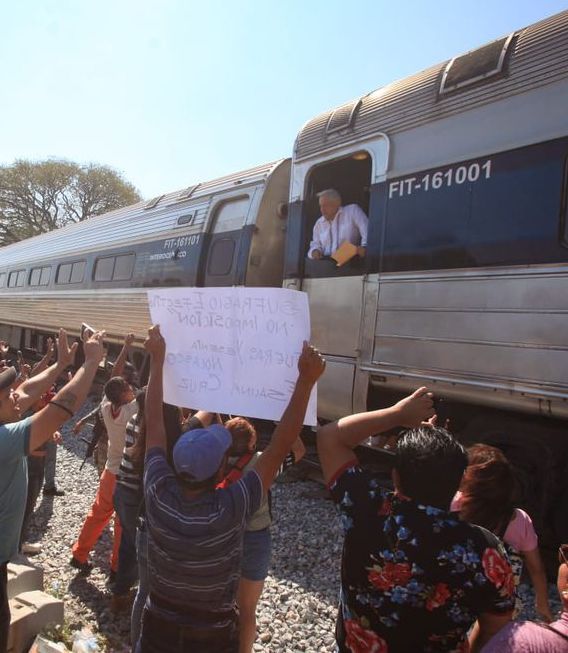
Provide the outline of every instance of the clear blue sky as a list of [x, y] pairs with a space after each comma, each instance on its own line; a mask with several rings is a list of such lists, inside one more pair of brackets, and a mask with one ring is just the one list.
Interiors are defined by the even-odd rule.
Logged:
[[21, 0], [4, 4], [1, 15], [0, 59], [2, 63], [0, 163], [10, 163], [17, 158], [41, 159], [51, 157], [107, 164], [121, 171], [146, 198], [291, 154], [295, 136], [305, 121], [323, 111], [566, 8], [566, 0], [325, 0], [219, 0], [198, 2], [188, 0]]

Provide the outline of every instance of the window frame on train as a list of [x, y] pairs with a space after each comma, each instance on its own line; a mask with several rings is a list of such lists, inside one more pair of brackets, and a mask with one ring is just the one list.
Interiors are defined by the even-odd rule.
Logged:
[[[26, 268], [22, 269], [14, 270], [8, 274], [7, 285], [8, 288], [15, 288], [24, 287], [26, 283]], [[14, 283], [10, 282], [14, 278]]]
[[[127, 281], [131, 279], [133, 275], [136, 261], [136, 254], [133, 252], [120, 252], [122, 253], [109, 256], [105, 256], [97, 257], [94, 263], [92, 275], [93, 281], [103, 283], [115, 281]], [[122, 262], [127, 260], [128, 264], [124, 273], [119, 275], [117, 272], [117, 263], [122, 266]], [[109, 269], [105, 271], [104, 275], [99, 274], [101, 265], [107, 265]]]
[[[59, 264], [57, 268], [56, 279], [55, 284], [60, 285], [80, 284], [84, 281], [86, 266], [86, 259], [76, 260], [77, 261], [66, 262]], [[62, 272], [65, 268], [69, 268], [69, 274], [66, 280], [61, 280]], [[79, 275], [75, 270], [80, 270], [80, 274], [80, 278], [77, 278]]]
[[[43, 287], [48, 286], [51, 278], [51, 266], [36, 266], [31, 269], [29, 274], [28, 281], [28, 285], [34, 287]], [[38, 273], [37, 275], [34, 273]]]

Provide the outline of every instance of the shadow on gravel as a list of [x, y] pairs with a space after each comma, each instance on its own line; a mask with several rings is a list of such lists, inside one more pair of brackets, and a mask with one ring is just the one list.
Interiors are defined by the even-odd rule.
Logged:
[[33, 518], [32, 528], [33, 528], [34, 539], [41, 539], [48, 528], [49, 522], [53, 514], [54, 496], [42, 496], [42, 500], [40, 504], [36, 506]]

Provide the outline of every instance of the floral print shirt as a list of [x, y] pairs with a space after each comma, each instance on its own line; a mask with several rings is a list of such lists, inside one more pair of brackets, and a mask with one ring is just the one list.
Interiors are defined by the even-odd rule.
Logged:
[[372, 474], [354, 463], [338, 473], [330, 485], [331, 494], [338, 507], [345, 536], [341, 575], [341, 593], [336, 634], [339, 651], [357, 653], [468, 652], [467, 632], [481, 613], [510, 613], [514, 606], [514, 582], [509, 561], [500, 541], [486, 529], [459, 521], [457, 514], [401, 497], [379, 486]]

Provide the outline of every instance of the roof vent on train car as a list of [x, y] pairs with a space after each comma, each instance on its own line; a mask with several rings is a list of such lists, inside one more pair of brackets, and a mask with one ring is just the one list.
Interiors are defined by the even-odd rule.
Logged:
[[465, 54], [454, 58], [446, 66], [442, 79], [439, 92], [441, 96], [499, 75], [503, 72], [514, 34], [511, 34]]
[[362, 99], [358, 99], [343, 105], [335, 109], [330, 116], [326, 126], [326, 135], [328, 135], [339, 131], [353, 127], [354, 120], [357, 112], [362, 103]]
[[198, 183], [191, 186], [180, 192], [178, 196], [176, 201], [180, 201], [188, 199], [192, 197], [192, 196], [195, 192], [201, 185], [201, 183]]
[[155, 208], [164, 196], [164, 194], [162, 194], [151, 199], [145, 204], [144, 209], [150, 209]]

